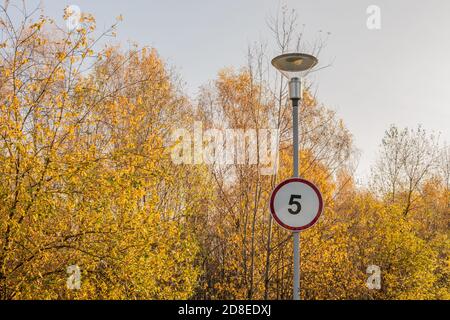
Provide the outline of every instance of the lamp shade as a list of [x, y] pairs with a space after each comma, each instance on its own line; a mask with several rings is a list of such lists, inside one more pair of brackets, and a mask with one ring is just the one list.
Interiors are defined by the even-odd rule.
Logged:
[[305, 72], [310, 70], [315, 67], [318, 63], [318, 59], [312, 55], [300, 53], [287, 53], [289, 54], [284, 54], [277, 57], [272, 60], [272, 65], [288, 78], [299, 77]]

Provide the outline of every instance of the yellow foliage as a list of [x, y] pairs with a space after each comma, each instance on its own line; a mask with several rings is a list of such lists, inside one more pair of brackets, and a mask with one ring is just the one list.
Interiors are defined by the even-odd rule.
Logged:
[[[231, 68], [221, 71], [211, 86], [202, 88], [195, 109], [187, 100], [155, 49], [134, 47], [126, 51], [110, 46], [101, 51], [94, 50], [95, 18], [83, 12], [81, 26], [73, 33], [48, 35], [54, 21], [44, 17], [35, 22], [24, 21], [25, 32], [14, 32], [9, 25], [0, 25], [3, 34], [20, 34], [20, 39], [1, 39], [0, 49], [7, 60], [0, 67], [0, 299], [290, 299], [292, 295], [292, 234], [276, 226], [268, 210], [269, 197], [276, 184], [292, 175], [291, 108], [282, 87], [274, 90], [271, 83], [251, 65], [238, 71]], [[351, 164], [354, 152], [351, 135], [334, 112], [319, 104], [311, 93], [306, 90], [301, 108], [301, 134], [300, 175], [315, 183], [323, 193], [326, 208], [317, 226], [301, 233], [301, 294], [304, 299], [449, 299], [450, 258], [448, 181], [438, 174], [419, 180], [412, 191], [394, 184], [394, 190], [379, 192], [358, 187], [353, 178]], [[193, 121], [202, 121], [204, 126], [257, 131], [272, 128], [279, 130], [278, 161], [269, 164], [277, 169], [274, 176], [261, 174], [265, 165], [258, 156], [256, 163], [225, 165], [174, 165], [170, 157], [172, 148], [166, 141], [172, 130], [192, 127]], [[381, 290], [368, 290], [366, 269], [371, 265], [379, 266], [381, 271]], [[81, 287], [69, 287], [72, 267], [80, 271]], [[259, 142], [250, 141], [257, 153], [263, 148]], [[114, 34], [114, 26], [104, 34]], [[70, 18], [66, 9], [64, 19]]]

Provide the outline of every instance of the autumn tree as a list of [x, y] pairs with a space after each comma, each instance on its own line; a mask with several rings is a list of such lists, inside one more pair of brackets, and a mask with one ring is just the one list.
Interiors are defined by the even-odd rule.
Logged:
[[[268, 171], [263, 171], [264, 165], [259, 157], [255, 163], [242, 165], [212, 166], [211, 170], [215, 178], [218, 197], [214, 211], [210, 212], [213, 221], [221, 221], [220, 225], [209, 225], [211, 243], [201, 244], [205, 254], [203, 282], [199, 296], [204, 298], [277, 299], [286, 299], [292, 296], [292, 255], [291, 234], [275, 226], [267, 206], [271, 192], [277, 183], [291, 176], [292, 128], [291, 113], [287, 93], [286, 82], [267, 70], [269, 61], [264, 44], [249, 48], [247, 66], [238, 71], [228, 69], [219, 73], [217, 80], [202, 90], [198, 107], [198, 118], [210, 125], [244, 131], [250, 129], [259, 132], [263, 129], [272, 128], [278, 132], [276, 153]], [[323, 190], [328, 206], [327, 210], [332, 208], [334, 196], [336, 192], [334, 180], [338, 171], [347, 165], [353, 153], [350, 135], [334, 112], [320, 105], [310, 92], [306, 91], [302, 109], [302, 137], [301, 176], [311, 179]], [[318, 255], [324, 251], [313, 252], [315, 243], [327, 240], [327, 236], [312, 231], [304, 233], [305, 247], [302, 253], [302, 266], [305, 288], [308, 297], [322, 297], [317, 292], [323, 290], [335, 275], [330, 271], [320, 278], [323, 288], [313, 289], [317, 265], [324, 266], [325, 260]], [[289, 46], [301, 40], [296, 32], [294, 15], [285, 10], [281, 14], [279, 30], [287, 30], [285, 35], [277, 34], [283, 52], [289, 50]], [[248, 142], [250, 151], [258, 155], [268, 146], [258, 139]], [[330, 247], [324, 243], [323, 250], [330, 250], [328, 263], [337, 256], [339, 246]]]
[[[191, 100], [183, 93], [179, 78], [154, 49], [133, 45], [126, 50], [119, 46], [101, 45], [102, 41], [114, 36], [116, 24], [102, 32], [96, 30], [94, 17], [83, 12], [79, 27], [69, 29], [60, 27], [47, 17], [23, 10], [21, 21], [13, 22], [11, 11], [14, 7], [0, 7], [0, 266], [0, 299], [292, 299], [292, 235], [275, 224], [268, 210], [270, 194], [276, 185], [292, 175], [292, 120], [286, 80], [270, 67], [271, 45], [257, 42], [249, 47], [246, 66], [222, 69], [214, 80], [203, 86], [195, 100]], [[369, 187], [355, 183], [354, 169], [358, 154], [353, 145], [353, 137], [335, 111], [321, 104], [312, 82], [307, 82], [301, 107], [301, 136], [300, 175], [315, 183], [324, 194], [325, 210], [318, 224], [301, 234], [301, 299], [449, 299], [449, 204], [450, 150], [421, 127], [415, 130], [390, 127], [384, 137]], [[329, 34], [320, 33], [311, 47], [305, 47], [304, 28], [299, 28], [297, 14], [285, 7], [268, 22], [276, 52], [304, 51], [319, 55]], [[373, 264], [381, 268], [381, 290], [370, 290], [367, 286], [367, 268]], [[81, 285], [78, 289], [67, 285], [72, 270], [80, 270]], [[232, 157], [226, 161], [219, 157], [228, 146], [227, 137], [232, 141]], [[197, 140], [192, 135], [199, 123], [203, 130], [215, 129]], [[219, 139], [221, 133], [230, 133], [225, 139]], [[71, 18], [67, 9], [63, 18]]]
[[[18, 25], [12, 22], [7, 8], [2, 7], [0, 25], [5, 41], [1, 43], [0, 90], [0, 203], [0, 294], [2, 299], [50, 298], [135, 299], [188, 298], [196, 284], [198, 269], [194, 263], [199, 248], [181, 219], [187, 219], [199, 206], [190, 199], [184, 201], [171, 197], [171, 205], [163, 205], [167, 197], [164, 187], [174, 185], [174, 170], [170, 171], [169, 150], [164, 142], [167, 118], [171, 116], [171, 108], [182, 107], [185, 102], [162, 61], [154, 50], [133, 50], [123, 53], [117, 48], [96, 49], [95, 19], [83, 13], [79, 28], [68, 31], [55, 25], [52, 20], [43, 16], [36, 20], [26, 12]], [[82, 285], [80, 290], [71, 290], [66, 285], [70, 265], [80, 267]], [[112, 36], [116, 25], [99, 36]]]
[[[450, 243], [448, 239], [449, 207], [450, 201], [448, 185], [448, 148], [441, 145], [435, 135], [429, 134], [420, 126], [416, 130], [400, 129], [392, 125], [383, 138], [378, 163], [374, 170], [373, 183], [374, 192], [385, 208], [391, 215], [397, 217], [397, 222], [408, 226], [407, 232], [414, 241], [416, 246], [423, 247], [415, 256], [419, 259], [426, 251], [433, 260], [424, 269], [420, 276], [428, 275], [428, 281], [418, 280], [419, 276], [412, 276], [409, 270], [405, 272], [406, 277], [412, 278], [424, 284], [428, 283], [429, 288], [410, 291], [408, 296], [401, 297], [434, 298], [448, 298], [448, 292], [449, 257]], [[406, 249], [407, 241], [399, 245], [400, 250]], [[420, 262], [410, 262], [416, 266], [420, 266]], [[398, 216], [398, 212], [402, 212], [402, 216]]]

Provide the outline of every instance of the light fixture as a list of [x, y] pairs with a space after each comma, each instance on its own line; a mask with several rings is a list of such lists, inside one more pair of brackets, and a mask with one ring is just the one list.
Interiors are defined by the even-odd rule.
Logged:
[[289, 54], [284, 54], [277, 57], [272, 60], [272, 65], [282, 73], [285, 77], [289, 79], [289, 88], [290, 98], [293, 100], [300, 100], [302, 97], [302, 79], [304, 75], [318, 64], [318, 59], [312, 55], [301, 53], [287, 53]]
[[287, 53], [289, 54], [284, 54], [277, 57], [272, 60], [272, 65], [277, 69], [284, 75], [289, 79], [296, 77], [301, 77], [303, 73], [308, 71], [315, 67], [318, 63], [318, 59], [312, 55], [300, 53]]

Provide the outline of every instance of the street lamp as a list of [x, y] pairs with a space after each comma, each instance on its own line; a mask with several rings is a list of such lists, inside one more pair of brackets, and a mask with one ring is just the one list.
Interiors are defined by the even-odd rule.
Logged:
[[298, 102], [302, 97], [301, 86], [302, 82], [302, 78], [304, 75], [318, 64], [318, 59], [312, 55], [300, 53], [287, 53], [289, 54], [284, 54], [277, 57], [272, 60], [272, 65], [282, 73], [285, 77], [289, 79], [289, 87], [290, 99]]
[[[292, 102], [293, 114], [293, 178], [299, 178], [299, 114], [298, 107], [303, 95], [303, 76], [318, 64], [318, 59], [311, 55], [300, 53], [289, 53], [278, 56], [272, 60], [272, 65], [282, 73], [285, 77], [289, 79], [289, 95]], [[293, 296], [294, 300], [300, 300], [300, 235], [299, 231], [293, 231], [294, 245], [294, 268], [293, 291]]]

